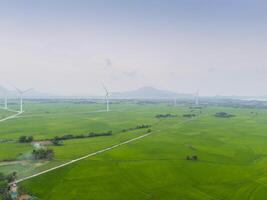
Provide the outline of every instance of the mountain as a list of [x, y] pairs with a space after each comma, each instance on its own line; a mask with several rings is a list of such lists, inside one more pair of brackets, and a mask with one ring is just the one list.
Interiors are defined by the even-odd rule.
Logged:
[[165, 90], [162, 90], [151, 87], [142, 87], [140, 88], [135, 90], [123, 92], [118, 92], [112, 93], [112, 97], [110, 98], [117, 99], [161, 99], [178, 98], [187, 98], [191, 97], [192, 99], [192, 95], [188, 94], [180, 94], [173, 92]]

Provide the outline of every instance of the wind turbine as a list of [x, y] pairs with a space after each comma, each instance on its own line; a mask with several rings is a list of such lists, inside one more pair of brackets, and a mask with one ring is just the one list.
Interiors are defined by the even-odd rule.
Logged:
[[198, 106], [199, 106], [199, 91], [198, 89], [195, 95], [195, 105]]
[[4, 109], [8, 109], [8, 105], [7, 94], [5, 94], [5, 100], [4, 105]]
[[32, 91], [32, 88], [25, 90], [21, 90], [14, 86], [13, 86], [19, 94], [20, 102], [20, 113], [24, 112], [23, 111], [23, 96], [25, 93], [30, 91], [31, 89]]
[[107, 89], [104, 85], [103, 83], [103, 87], [106, 93], [105, 97], [106, 103], [106, 112], [109, 112], [110, 111], [109, 106], [109, 98], [111, 95]]
[[177, 104], [177, 97], [174, 97], [174, 105], [176, 108]]

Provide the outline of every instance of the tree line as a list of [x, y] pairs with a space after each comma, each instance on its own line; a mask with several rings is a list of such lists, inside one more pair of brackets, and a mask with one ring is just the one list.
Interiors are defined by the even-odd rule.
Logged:
[[183, 114], [184, 119], [185, 118], [189, 118], [196, 117], [196, 114]]
[[86, 134], [74, 135], [70, 134], [61, 136], [56, 136], [52, 139], [50, 139], [53, 144], [56, 145], [60, 145], [62, 141], [66, 140], [75, 139], [80, 139], [93, 137], [106, 136], [110, 136], [112, 135], [112, 131], [108, 131], [108, 132], [97, 133], [93, 132]]
[[[53, 143], [58, 143], [58, 141], [68, 140], [73, 139], [77, 139], [93, 137], [104, 136], [110, 136], [112, 135], [112, 131], [108, 131], [108, 132], [97, 133], [93, 132], [87, 134], [83, 134], [77, 135], [69, 134], [61, 136], [55, 136], [54, 138], [50, 139], [45, 139], [52, 142]], [[34, 140], [33, 136], [20, 136], [19, 139], [19, 143], [30, 143], [34, 141]]]
[[235, 115], [226, 113], [227, 112], [219, 112], [214, 115], [215, 117], [226, 118], [235, 117]]
[[177, 115], [169, 114], [159, 114], [154, 117], [159, 118], [170, 118], [177, 117]]
[[19, 143], [31, 143], [33, 140], [34, 139], [33, 136], [27, 136], [29, 137], [25, 136], [20, 136], [19, 139]]
[[140, 129], [144, 129], [152, 127], [150, 126], [152, 125], [143, 124], [142, 125], [138, 125], [135, 127], [124, 129], [121, 131], [124, 132]]

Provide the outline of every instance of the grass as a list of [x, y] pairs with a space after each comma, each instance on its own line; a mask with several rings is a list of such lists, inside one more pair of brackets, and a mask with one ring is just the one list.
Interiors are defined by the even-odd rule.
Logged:
[[0, 160], [13, 160], [20, 156], [23, 152], [27, 152], [27, 151], [31, 150], [31, 146], [26, 144], [19, 144], [16, 142], [8, 142], [6, 143], [0, 143]]
[[[100, 104], [92, 105], [76, 105], [68, 103], [54, 104], [41, 104], [27, 105], [27, 113], [21, 118], [0, 124], [0, 138], [13, 139], [22, 134], [27, 135], [34, 135], [37, 139], [47, 138], [67, 133], [78, 134], [90, 131], [102, 131], [113, 130], [113, 136], [71, 140], [65, 141], [63, 146], [52, 147], [55, 151], [55, 160], [27, 171], [19, 166], [12, 166], [21, 171], [23, 175], [27, 175], [112, 145], [143, 134], [147, 130], [138, 130], [127, 132], [121, 132], [125, 128], [134, 127], [139, 124], [152, 124], [152, 130], [153, 134], [140, 140], [98, 155], [21, 183], [30, 192], [44, 200], [77, 199], [164, 199], [199, 200], [242, 200], [246, 199], [257, 200], [265, 200], [267, 195], [267, 148], [266, 144], [267, 134], [267, 110], [213, 107], [203, 109], [202, 114], [193, 120], [188, 120], [180, 116], [191, 111], [186, 107], [172, 107], [162, 104], [150, 105], [116, 104], [112, 105], [113, 112], [107, 113], [97, 113], [92, 111], [102, 108]], [[30, 146], [12, 143], [4, 143], [0, 158], [8, 157], [15, 158], [20, 153], [24, 153], [29, 151]], [[214, 117], [214, 113], [224, 111], [236, 115], [236, 117], [225, 119]], [[177, 114], [178, 118], [169, 118], [158, 120], [153, 116], [165, 113]], [[188, 155], [198, 155], [199, 161], [188, 161], [184, 158]], [[6, 154], [7, 150], [16, 149], [10, 155]], [[6, 165], [4, 169], [0, 167], [0, 171], [8, 170]], [[259, 113], [256, 115], [251, 113], [251, 111]]]
[[0, 120], [5, 118], [14, 114], [15, 113], [4, 109], [1, 107], [0, 108]]

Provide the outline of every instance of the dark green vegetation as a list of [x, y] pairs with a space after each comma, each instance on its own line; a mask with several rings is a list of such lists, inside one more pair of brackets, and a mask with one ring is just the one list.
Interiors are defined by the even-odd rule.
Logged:
[[25, 136], [20, 136], [19, 138], [19, 142], [22, 143], [29, 143], [33, 141], [33, 136], [27, 136], [29, 137]]
[[196, 114], [183, 114], [183, 117], [188, 118], [196, 117]]
[[123, 132], [136, 130], [139, 129], [146, 129], [151, 127], [151, 125], [147, 125], [143, 124], [142, 125], [138, 125], [135, 127], [121, 130], [123, 131]]
[[[21, 135], [33, 136], [36, 140], [63, 136], [67, 134], [77, 135], [89, 132], [106, 132], [112, 129], [112, 135], [108, 137], [97, 137], [65, 140], [63, 145], [51, 146], [55, 154], [55, 158], [51, 162], [46, 161], [39, 163], [33, 160], [26, 164], [24, 159], [32, 150], [32, 146], [28, 144], [20, 144], [16, 141], [0, 143], [0, 160], [9, 159], [19, 160], [10, 165], [0, 165], [0, 171], [6, 173], [17, 170], [20, 177], [25, 176], [71, 160], [87, 154], [147, 133], [148, 129], [140, 129], [128, 130], [141, 124], [149, 124], [152, 134], [142, 139], [54, 171], [26, 181], [20, 184], [27, 190], [44, 200], [93, 199], [165, 199], [200, 200], [218, 199], [223, 200], [265, 200], [267, 195], [267, 110], [220, 107], [210, 107], [202, 108], [202, 112], [193, 118], [185, 118], [182, 114], [191, 112], [189, 108], [185, 106], [172, 107], [157, 103], [149, 104], [141, 104], [121, 103], [112, 105], [112, 113], [94, 112], [104, 107], [100, 104], [80, 104], [64, 103], [36, 104], [26, 105], [27, 112], [20, 118], [0, 124], [0, 139], [18, 139]], [[236, 116], [229, 118], [220, 118], [213, 116], [220, 112], [230, 113]], [[156, 118], [160, 113], [168, 113], [177, 117]], [[198, 158], [187, 160], [187, 156]]]
[[86, 138], [95, 137], [106, 136], [110, 136], [112, 135], [112, 131], [107, 131], [109, 132], [97, 133], [92, 132], [88, 134], [84, 134], [74, 135], [70, 134], [61, 136], [56, 136], [51, 140], [54, 141], [60, 141], [64, 140], [77, 139]]
[[17, 176], [16, 172], [6, 175], [2, 174], [4, 173], [0, 173], [0, 199], [7, 200], [11, 200], [11, 198], [9, 190], [9, 183], [14, 181], [15, 180]]
[[41, 159], [50, 160], [54, 157], [54, 151], [51, 149], [39, 148], [41, 149], [35, 149], [32, 151], [33, 157], [36, 160], [43, 160]]
[[229, 114], [225, 112], [219, 112], [215, 114], [215, 117], [226, 118], [234, 117], [236, 115]]
[[169, 114], [159, 114], [155, 116], [157, 117], [155, 118], [170, 118], [177, 117], [177, 115]]
[[7, 175], [6, 177], [4, 174], [0, 173], [0, 199], [4, 199], [6, 200], [11, 199], [8, 188], [9, 188], [8, 181]]

